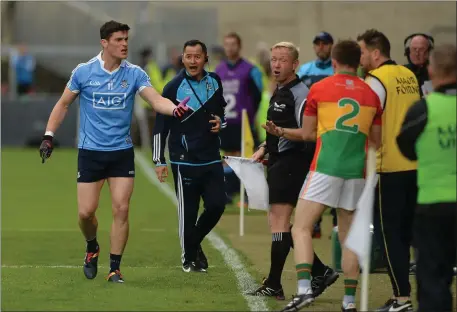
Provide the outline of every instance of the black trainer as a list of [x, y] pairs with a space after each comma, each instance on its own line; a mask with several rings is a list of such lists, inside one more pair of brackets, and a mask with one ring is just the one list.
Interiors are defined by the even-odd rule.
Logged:
[[208, 261], [202, 249], [201, 245], [200, 244], [197, 250], [196, 262], [199, 263], [200, 267], [206, 270], [208, 269], [209, 265], [208, 266]]
[[106, 279], [107, 279], [108, 282], [120, 283], [124, 283], [124, 280], [122, 275], [119, 270], [117, 270], [113, 272], [110, 272]]
[[397, 299], [394, 299], [390, 298], [392, 299], [387, 300], [385, 304], [381, 307], [375, 310], [375, 312], [393, 312], [391, 311], [400, 312], [408, 312], [413, 311], [413, 307], [411, 301], [409, 300], [401, 304], [399, 304]]
[[269, 284], [267, 279], [265, 278], [264, 278], [261, 286], [255, 290], [251, 292], [248, 292], [247, 295], [256, 296], [261, 296], [274, 297], [278, 300], [285, 300], [284, 292], [282, 286], [276, 287], [272, 285]]
[[320, 295], [339, 278], [339, 274], [334, 270], [328, 267], [327, 268], [323, 276], [313, 276], [311, 283], [314, 298], [316, 298]]
[[305, 307], [308, 307], [314, 301], [314, 297], [312, 293], [307, 293], [309, 294], [295, 295], [292, 300], [281, 312], [295, 312]]
[[86, 252], [83, 268], [84, 273], [87, 279], [94, 279], [97, 275], [98, 268], [97, 267], [98, 261], [98, 257], [100, 252], [100, 248], [98, 246], [97, 252], [93, 253], [89, 252]]
[[188, 262], [186, 261], [182, 266], [182, 270], [187, 273], [192, 272], [208, 273], [207, 272], [207, 270], [201, 267], [198, 263], [194, 262]]

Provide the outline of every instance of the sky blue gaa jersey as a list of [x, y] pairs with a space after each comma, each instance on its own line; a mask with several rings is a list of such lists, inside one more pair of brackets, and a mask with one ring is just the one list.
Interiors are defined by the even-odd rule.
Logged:
[[131, 122], [134, 102], [136, 93], [147, 87], [151, 87], [150, 79], [146, 73], [138, 66], [123, 60], [119, 68], [111, 72], [105, 69], [101, 53], [86, 63], [79, 64], [73, 71], [67, 86], [73, 93], [79, 93], [80, 101], [80, 119], [78, 148], [101, 151], [109, 151], [125, 149], [133, 146], [130, 134]]

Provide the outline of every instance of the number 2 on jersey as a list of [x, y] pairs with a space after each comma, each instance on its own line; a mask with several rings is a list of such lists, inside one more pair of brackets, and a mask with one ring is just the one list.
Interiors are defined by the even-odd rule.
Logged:
[[236, 99], [235, 95], [231, 94], [225, 94], [224, 96], [225, 102], [226, 100], [227, 105], [225, 108], [225, 118], [228, 119], [233, 119], [238, 117], [238, 113], [235, 109], [236, 105]]
[[357, 117], [360, 111], [360, 106], [358, 102], [353, 99], [349, 98], [342, 98], [342, 99], [338, 101], [338, 107], [343, 108], [347, 106], [351, 106], [352, 110], [344, 115], [338, 118], [335, 126], [336, 130], [349, 132], [352, 133], [358, 133], [359, 129], [359, 125], [355, 124], [354, 124], [350, 126], [344, 123], [348, 123], [353, 119]]

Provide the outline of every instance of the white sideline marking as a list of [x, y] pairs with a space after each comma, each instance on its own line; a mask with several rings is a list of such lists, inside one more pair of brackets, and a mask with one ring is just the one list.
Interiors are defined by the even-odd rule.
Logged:
[[[238, 287], [249, 307], [250, 311], [268, 311], [268, 307], [266, 304], [264, 297], [246, 295], [247, 291], [251, 290], [256, 283], [252, 276], [247, 271], [240, 259], [236, 251], [227, 245], [218, 234], [213, 231], [206, 236], [214, 248], [218, 250], [222, 255], [226, 263], [231, 269], [234, 272], [238, 282]], [[141, 152], [135, 149], [135, 159], [151, 183], [158, 187], [158, 189], [166, 195], [173, 203], [177, 205], [177, 201], [175, 193], [167, 183], [161, 183], [157, 178], [155, 172], [152, 167]]]

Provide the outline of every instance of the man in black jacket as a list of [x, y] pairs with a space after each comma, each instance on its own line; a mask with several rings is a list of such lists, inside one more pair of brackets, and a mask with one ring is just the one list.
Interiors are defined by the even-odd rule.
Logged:
[[[205, 236], [209, 233], [218, 222], [225, 209], [224, 175], [220, 152], [219, 130], [225, 126], [225, 116], [224, 110], [226, 103], [223, 96], [221, 79], [214, 73], [208, 73], [203, 68], [208, 61], [207, 48], [203, 42], [196, 40], [190, 40], [184, 44], [182, 60], [185, 68], [172, 80], [164, 87], [163, 96], [177, 103], [189, 96], [188, 110], [179, 122], [158, 113], [153, 134], [153, 160], [156, 166], [155, 170], [160, 181], [164, 182], [168, 174], [164, 153], [165, 144], [169, 134], [168, 146], [178, 202], [179, 234], [182, 251], [182, 268], [184, 272], [206, 272], [208, 263], [200, 245]], [[198, 218], [199, 205], [201, 196], [204, 201], [204, 210]]]
[[427, 86], [430, 85], [430, 80], [428, 72], [427, 67], [429, 63], [429, 55], [434, 46], [434, 38], [426, 34], [416, 33], [411, 35], [406, 38], [404, 43], [405, 49], [405, 55], [409, 63], [404, 65], [414, 73], [418, 81], [420, 88], [419, 90], [421, 98], [422, 97], [432, 90], [427, 90]]

